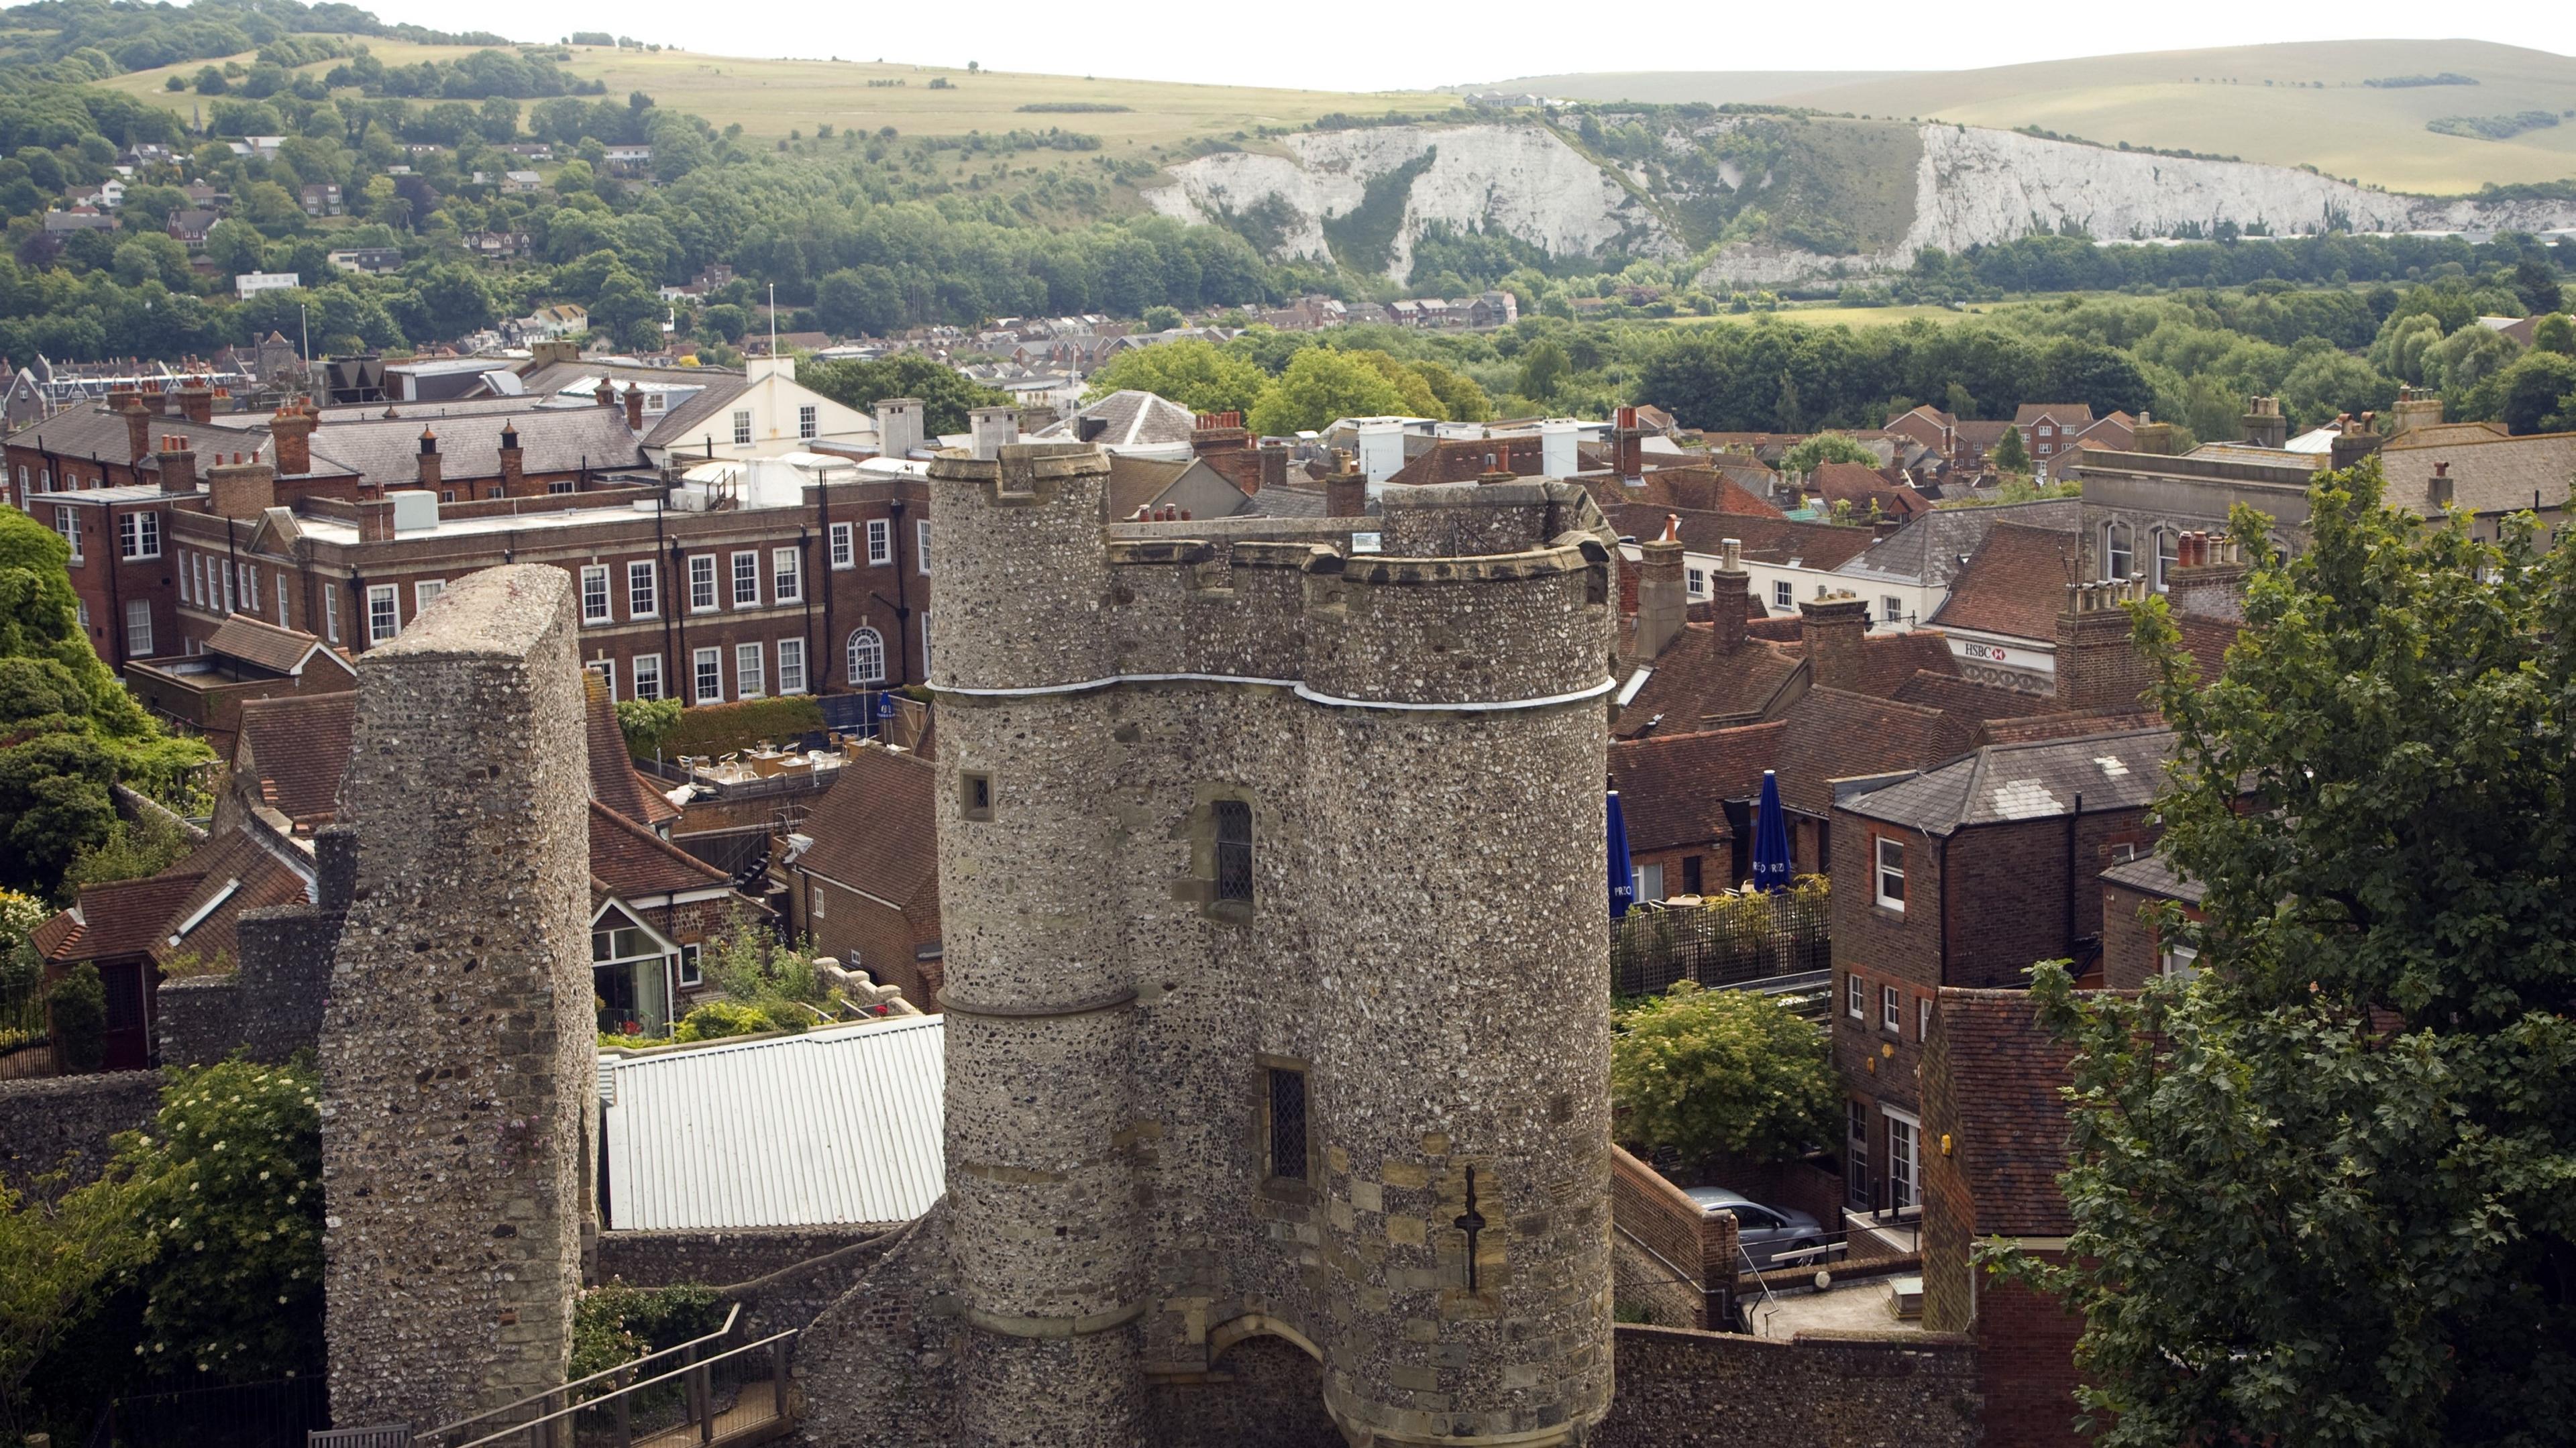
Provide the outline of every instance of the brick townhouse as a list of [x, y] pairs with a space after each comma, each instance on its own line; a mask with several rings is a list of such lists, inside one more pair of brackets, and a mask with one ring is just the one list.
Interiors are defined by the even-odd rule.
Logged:
[[[687, 704], [898, 686], [924, 677], [932, 623], [927, 610], [931, 539], [926, 490], [916, 468], [811, 454], [702, 463], [683, 477], [643, 466], [639, 394], [603, 389], [595, 406], [532, 398], [451, 405], [435, 416], [290, 405], [270, 414], [214, 414], [212, 389], [183, 386], [168, 414], [127, 393], [107, 408], [63, 414], [8, 440], [9, 479], [31, 514], [73, 543], [71, 575], [87, 633], [109, 664], [197, 654], [230, 617], [245, 615], [355, 654], [395, 635], [453, 578], [504, 562], [552, 562], [577, 578], [587, 660], [619, 698], [673, 698]], [[918, 402], [894, 398], [882, 410], [918, 412]]]
[[1833, 1057], [1846, 1093], [1846, 1198], [1853, 1209], [1908, 1214], [1922, 1203], [1925, 1141], [1918, 1071], [1942, 988], [2017, 989], [2034, 962], [2071, 958], [2091, 968], [2103, 928], [2102, 870], [2148, 849], [2154, 832], [2147, 810], [2161, 785], [2173, 735], [2161, 728], [1986, 746], [1940, 768], [1835, 800]]
[[2055, 1179], [2066, 1167], [2066, 1105], [2058, 1090], [2069, 1082], [2070, 1051], [2038, 1026], [2035, 1005], [2023, 990], [1942, 989], [1922, 1069], [1927, 1199], [1923, 1214], [1923, 1326], [1928, 1331], [1968, 1335], [1978, 1344], [1976, 1410], [1984, 1448], [2076, 1448], [2075, 1349], [2084, 1321], [2052, 1297], [1994, 1277], [1972, 1262], [1977, 1243], [2000, 1238], [2048, 1261], [2061, 1257], [2074, 1226]]
[[921, 1009], [933, 1010], [944, 977], [933, 795], [935, 768], [921, 753], [871, 743], [853, 751], [796, 831], [788, 835], [770, 874], [787, 888], [788, 929], [808, 939], [817, 953], [837, 958], [846, 969], [866, 971], [878, 984], [896, 986]]

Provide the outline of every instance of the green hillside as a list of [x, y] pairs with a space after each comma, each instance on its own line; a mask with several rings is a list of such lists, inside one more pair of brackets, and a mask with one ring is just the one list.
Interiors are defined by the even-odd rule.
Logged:
[[[1745, 88], [1760, 75], [1737, 72], [1541, 76], [1496, 83], [1495, 87], [1593, 99], [1760, 101], [1879, 116], [1915, 117], [2006, 128], [2032, 126], [2101, 143], [2185, 150], [2319, 170], [2396, 190], [2450, 195], [2496, 184], [2557, 180], [2576, 174], [2576, 58], [2480, 41], [2349, 40], [2094, 57], [1964, 71], [1854, 75], [1753, 94]], [[2453, 117], [2507, 117], [2534, 110], [2571, 118], [2569, 123], [2526, 130], [2503, 141], [2433, 133], [2427, 123]], [[2370, 86], [2366, 80], [2444, 75], [2467, 76], [2475, 85]]]

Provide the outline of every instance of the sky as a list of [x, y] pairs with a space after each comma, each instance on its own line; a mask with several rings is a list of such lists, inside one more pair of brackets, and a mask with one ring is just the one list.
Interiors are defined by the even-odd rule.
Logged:
[[1414, 89], [1571, 71], [1959, 69], [2100, 54], [2326, 38], [2473, 38], [2576, 54], [2576, 6], [2544, 0], [2512, 5], [2428, 6], [2417, 1], [2163, 0], [2151, 7], [2012, 0], [1927, 12], [1922, 5], [1848, 0], [1832, 5], [1762, 3], [1630, 9], [1512, 0], [1298, 0], [1292, 4], [1208, 4], [1195, 0], [1116, 0], [1098, 5], [981, 0], [974, 4], [819, 4], [804, 0], [626, 0], [616, 7], [537, 5], [511, 0], [358, 0], [386, 19], [452, 30], [486, 29], [521, 40], [557, 39], [576, 28], [610, 28], [641, 40], [727, 55], [849, 58], [1131, 78], [1351, 90]]

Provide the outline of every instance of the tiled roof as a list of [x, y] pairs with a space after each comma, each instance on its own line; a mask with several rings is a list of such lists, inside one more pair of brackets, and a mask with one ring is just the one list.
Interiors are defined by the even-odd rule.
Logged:
[[1275, 517], [1323, 517], [1329, 502], [1320, 489], [1291, 486], [1266, 487], [1252, 496], [1251, 515]]
[[147, 957], [159, 963], [190, 955], [210, 965], [235, 955], [237, 920], [244, 911], [305, 901], [305, 879], [245, 833], [233, 831], [202, 844], [164, 872], [154, 877], [83, 887], [77, 912], [63, 911], [35, 933], [36, 944], [48, 960], [59, 962]]
[[2018, 718], [2055, 709], [2053, 697], [1999, 688], [1970, 680], [1953, 673], [1938, 673], [1921, 670], [1898, 686], [1891, 696], [1901, 701], [1938, 709], [1962, 718], [1980, 721]]
[[299, 825], [325, 823], [336, 815], [338, 789], [349, 758], [357, 697], [355, 690], [323, 694], [303, 694], [244, 701], [240, 713], [235, 767], [247, 765], [259, 798]]
[[48, 958], [57, 962], [149, 956], [181, 903], [196, 889], [200, 874], [175, 872], [149, 878], [82, 887], [79, 900], [80, 929], [57, 934]]
[[1731, 839], [1725, 803], [1758, 796], [1763, 769], [1773, 768], [1786, 727], [1780, 720], [1728, 729], [1651, 736], [1614, 742], [1609, 751], [1610, 782], [1620, 793], [1630, 849], [1644, 851]]
[[1963, 752], [1971, 743], [1974, 724], [1930, 708], [1833, 689], [1812, 688], [1781, 717], [1788, 729], [1776, 765], [1785, 806], [1818, 817], [1829, 815], [1833, 798], [1831, 780], [1880, 775], [1928, 768]]
[[1620, 535], [1650, 538], [1662, 534], [1667, 514], [1679, 518], [1679, 534], [1689, 552], [1712, 555], [1720, 553], [1723, 539], [1735, 538], [1742, 544], [1745, 556], [1757, 562], [1786, 562], [1795, 558], [1803, 567], [1832, 570], [1860, 555], [1873, 543], [1875, 534], [1866, 528], [1628, 503], [1604, 510]]
[[1926, 1123], [1929, 1130], [1949, 1139], [1952, 1166], [1969, 1197], [1968, 1227], [1977, 1236], [2063, 1237], [2074, 1227], [2055, 1179], [2068, 1167], [2068, 1104], [2059, 1091], [2070, 1082], [2071, 1048], [2054, 1040], [2037, 1021], [2037, 1005], [2025, 991], [1944, 988], [1937, 1002], [1938, 1068], [1948, 1077], [1940, 1098], [1951, 1104], [1956, 1119]]
[[2012, 423], [2000, 420], [1959, 420], [1954, 425], [1954, 436], [1959, 443], [1966, 447], [1990, 451], [1999, 444], [2003, 433], [2012, 428]]
[[1767, 470], [1706, 466], [1681, 466], [1651, 469], [1642, 475], [1639, 485], [1631, 487], [1610, 476], [1587, 477], [1583, 481], [1602, 507], [1629, 504], [1748, 517], [1780, 519], [1782, 511], [1748, 488], [1742, 478], [1768, 476]]
[[2116, 710], [2082, 713], [2039, 713], [1986, 721], [1983, 743], [1998, 745], [2023, 744], [2162, 729], [2165, 722], [2159, 712], [2151, 710]]
[[1936, 632], [1867, 635], [1862, 640], [1859, 677], [1850, 684], [1855, 693], [1881, 698], [1895, 698], [1905, 684], [1920, 673], [1957, 674], [1960, 666], [1944, 638]]
[[727, 886], [729, 875], [666, 842], [652, 830], [594, 799], [589, 803], [589, 869], [596, 884], [611, 895], [628, 900]]
[[1534, 437], [1441, 440], [1411, 458], [1385, 480], [1389, 483], [1411, 485], [1475, 481], [1490, 468], [1520, 475], [1535, 475], [1540, 469], [1541, 439]]
[[1803, 662], [1791, 649], [1765, 641], [1747, 640], [1731, 651], [1722, 651], [1710, 625], [1690, 625], [1650, 663], [1650, 678], [1619, 712], [1614, 735], [1633, 738], [1650, 726], [1667, 732], [1695, 732], [1732, 723], [1754, 722], [1767, 715]]
[[585, 670], [585, 730], [591, 799], [631, 820], [649, 827], [679, 816], [681, 811], [639, 775], [632, 763], [603, 678]]
[[1984, 746], [1943, 767], [1865, 795], [1845, 806], [1855, 813], [1944, 837], [1965, 826], [2066, 815], [2080, 793], [2086, 813], [2141, 807], [2151, 802], [2163, 785], [2174, 738], [2170, 730], [2150, 729], [2120, 734], [2090, 735], [2068, 740]]
[[1930, 622], [1938, 627], [1970, 629], [2035, 640], [2054, 640], [2057, 614], [2063, 609], [2079, 548], [2079, 533], [2004, 523], [1991, 528], [1956, 581], [1947, 600]]
[[1831, 462], [1819, 464], [1808, 477], [1808, 484], [1830, 504], [1847, 503], [1855, 515], [1868, 515], [1874, 502], [1882, 516], [1903, 517], [1932, 510], [1932, 502], [1913, 488], [1894, 485], [1875, 469], [1853, 463]]
[[2081, 403], [2023, 403], [2017, 411], [2013, 424], [2019, 427], [2029, 427], [2044, 419], [2050, 420], [2062, 427], [2072, 425], [2079, 428], [2089, 425], [2094, 419], [2089, 405]]
[[793, 865], [906, 908], [937, 907], [937, 848], [934, 814], [934, 766], [915, 753], [872, 747], [853, 752], [839, 772], [839, 778], [811, 808], [801, 831], [814, 840]]
[[242, 612], [231, 615], [204, 641], [205, 651], [245, 661], [280, 674], [294, 673], [321, 644], [313, 635], [271, 625]]

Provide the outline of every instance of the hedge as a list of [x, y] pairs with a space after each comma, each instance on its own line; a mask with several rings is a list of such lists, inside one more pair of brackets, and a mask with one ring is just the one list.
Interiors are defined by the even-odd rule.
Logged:
[[713, 756], [740, 750], [762, 741], [786, 746], [805, 733], [823, 730], [825, 721], [818, 700], [800, 696], [703, 705], [685, 709], [677, 726], [660, 746], [665, 757], [684, 754]]

